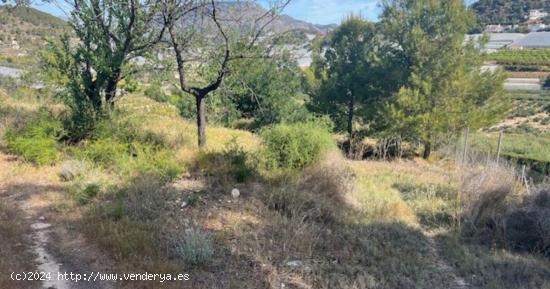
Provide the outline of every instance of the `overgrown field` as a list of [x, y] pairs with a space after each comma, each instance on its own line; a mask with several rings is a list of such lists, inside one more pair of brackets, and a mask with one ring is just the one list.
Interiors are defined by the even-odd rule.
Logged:
[[[33, 99], [14, 99], [0, 95], [0, 143], [4, 152], [19, 155], [22, 167], [38, 166], [56, 174], [63, 182], [63, 198], [49, 204], [57, 214], [71, 216], [87, 239], [114, 258], [117, 271], [186, 272], [191, 273], [191, 282], [164, 284], [162, 288], [455, 288], [463, 283], [473, 288], [550, 288], [550, 265], [547, 246], [538, 239], [527, 242], [500, 233], [498, 224], [509, 221], [508, 212], [536, 212], [541, 215], [549, 208], [541, 201], [529, 201], [531, 197], [548, 195], [543, 189], [528, 193], [515, 178], [513, 170], [507, 167], [491, 169], [474, 165], [457, 169], [453, 162], [416, 160], [389, 162], [345, 160], [337, 150], [326, 128], [312, 124], [284, 125], [265, 129], [259, 134], [217, 127], [208, 129], [209, 148], [201, 152], [197, 149], [194, 138], [196, 127], [189, 121], [183, 120], [174, 107], [139, 96], [129, 96], [122, 99], [109, 123], [101, 123], [89, 140], [76, 144], [64, 142], [61, 118], [64, 114], [63, 106], [50, 102], [40, 102]], [[0, 228], [14, 221], [5, 214], [0, 206]], [[541, 141], [539, 149], [543, 158], [548, 147]], [[142, 288], [158, 288], [159, 284], [144, 283]], [[137, 288], [135, 284], [116, 284], [127, 288]], [[502, 192], [503, 198], [492, 198], [494, 192]], [[240, 196], [233, 197], [231, 191], [239, 188]], [[14, 174], [25, 174], [25, 169], [19, 169]]]

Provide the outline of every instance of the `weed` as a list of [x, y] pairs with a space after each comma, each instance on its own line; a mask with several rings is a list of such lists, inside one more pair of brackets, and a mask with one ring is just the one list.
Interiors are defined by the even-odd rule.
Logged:
[[131, 148], [132, 153], [132, 157], [126, 158], [121, 162], [117, 163], [122, 175], [131, 178], [142, 175], [152, 174], [156, 176], [163, 182], [169, 182], [175, 179], [182, 173], [184, 169], [182, 165], [176, 161], [173, 152], [169, 150], [157, 149], [148, 145], [133, 144]]
[[82, 150], [76, 151], [77, 156], [92, 163], [105, 167], [109, 167], [110, 166], [118, 163], [123, 162], [129, 157], [129, 148], [128, 144], [119, 142], [119, 141], [109, 138], [102, 139], [97, 139], [85, 144]]
[[233, 138], [225, 147], [221, 152], [211, 151], [203, 153], [199, 155], [198, 164], [199, 167], [206, 172], [219, 178], [228, 177], [233, 181], [240, 183], [244, 183], [256, 175], [256, 165], [254, 161], [246, 151], [239, 144], [237, 138]]
[[137, 221], [153, 221], [158, 219], [166, 208], [167, 200], [169, 200], [171, 193], [164, 185], [164, 181], [154, 174], [143, 174], [136, 177], [129, 181], [127, 187], [121, 189], [120, 193], [126, 198], [126, 206], [125, 210], [130, 218]]
[[84, 189], [79, 192], [74, 196], [76, 201], [80, 204], [86, 204], [90, 202], [90, 200], [97, 196], [101, 189], [99, 185], [97, 184], [88, 184]]
[[58, 174], [60, 178], [64, 181], [71, 181], [78, 177], [82, 175], [86, 170], [87, 165], [83, 162], [74, 160], [69, 160], [62, 163]]
[[187, 264], [193, 266], [198, 266], [203, 265], [209, 263], [212, 259], [214, 254], [214, 250], [212, 242], [207, 234], [198, 229], [191, 228], [186, 230], [176, 246], [176, 251], [180, 258]]
[[456, 188], [440, 184], [418, 184], [412, 181], [396, 182], [393, 186], [400, 191], [403, 199], [415, 212], [421, 224], [431, 228], [435, 228], [445, 226], [453, 226], [458, 224], [458, 215], [460, 211], [458, 193]]

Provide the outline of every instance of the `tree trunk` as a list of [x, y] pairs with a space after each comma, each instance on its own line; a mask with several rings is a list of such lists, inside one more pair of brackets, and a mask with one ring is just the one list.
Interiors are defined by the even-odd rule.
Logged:
[[350, 140], [350, 142], [353, 136], [353, 122], [354, 116], [355, 100], [353, 96], [351, 96], [348, 106], [348, 118], [347, 129]]
[[206, 145], [206, 110], [205, 97], [203, 96], [195, 96], [196, 104], [196, 108], [197, 114], [196, 116], [198, 132], [198, 144], [199, 148], [204, 148]]
[[354, 152], [354, 146], [353, 139], [354, 137], [353, 132], [354, 132], [353, 125], [354, 114], [355, 104], [355, 99], [353, 95], [351, 95], [350, 98], [348, 106], [348, 118], [347, 129], [349, 137], [349, 149], [348, 153], [350, 158], [353, 156]]
[[424, 148], [423, 157], [424, 159], [428, 159], [430, 157], [432, 150], [432, 143], [430, 141], [426, 141], [425, 143], [424, 141]]
[[115, 104], [116, 92], [117, 94], [118, 81], [112, 80], [111, 82], [110, 80], [106, 88], [106, 92], [105, 96], [106, 104], [107, 108], [112, 111], [114, 108]]

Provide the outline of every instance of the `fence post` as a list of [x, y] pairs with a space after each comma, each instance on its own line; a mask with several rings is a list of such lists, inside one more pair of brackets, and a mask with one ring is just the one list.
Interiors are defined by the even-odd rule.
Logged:
[[465, 132], [465, 136], [463, 152], [462, 161], [462, 165], [465, 165], [466, 161], [467, 151], [468, 144], [469, 132], [469, 127], [467, 127]]
[[528, 192], [530, 192], [529, 183], [528, 178], [527, 180], [526, 169], [526, 165], [523, 165], [522, 168], [522, 175], [521, 180], [526, 188]]
[[499, 133], [498, 143], [497, 148], [497, 164], [499, 163], [501, 150], [502, 140], [503, 135], [503, 131], [501, 130]]

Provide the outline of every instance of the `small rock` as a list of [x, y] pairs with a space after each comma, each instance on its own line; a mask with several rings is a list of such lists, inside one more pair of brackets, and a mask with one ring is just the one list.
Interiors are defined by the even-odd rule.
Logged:
[[184, 200], [181, 204], [181, 208], [183, 208], [187, 207], [188, 203], [185, 201]]
[[240, 194], [240, 191], [236, 188], [234, 188], [231, 192], [232, 197], [235, 199], [239, 198]]
[[286, 266], [295, 268], [300, 267], [304, 264], [300, 261], [298, 260], [294, 260], [292, 261], [288, 261], [286, 264]]
[[46, 218], [44, 216], [40, 216], [39, 219], [39, 220], [44, 221]]
[[37, 223], [35, 223], [31, 225], [31, 228], [35, 230], [41, 230], [46, 229], [52, 226], [51, 225], [51, 224], [39, 222]]

